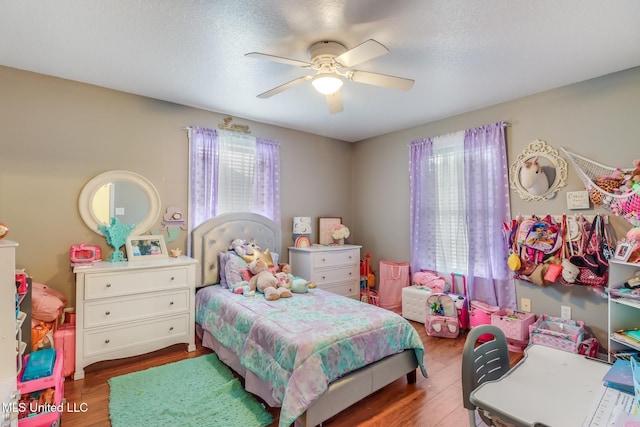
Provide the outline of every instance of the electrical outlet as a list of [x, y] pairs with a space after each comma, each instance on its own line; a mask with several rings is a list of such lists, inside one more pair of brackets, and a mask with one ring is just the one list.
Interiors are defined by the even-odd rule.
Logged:
[[571, 319], [571, 307], [569, 306], [561, 306], [561, 318], [564, 319]]
[[526, 312], [531, 312], [531, 300], [527, 298], [521, 298], [521, 311]]

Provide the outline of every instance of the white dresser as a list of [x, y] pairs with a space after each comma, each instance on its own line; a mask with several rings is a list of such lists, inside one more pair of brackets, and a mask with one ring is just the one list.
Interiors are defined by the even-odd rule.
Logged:
[[353, 245], [344, 245], [340, 246], [313, 246], [305, 248], [289, 247], [289, 263], [292, 269], [292, 274], [314, 282], [319, 288], [352, 298], [359, 299], [360, 287], [360, 280], [359, 267], [361, 246]]
[[74, 379], [83, 379], [85, 366], [100, 361], [128, 357], [146, 353], [179, 343], [186, 343], [188, 352], [195, 350], [195, 268], [197, 261], [185, 256], [177, 258], [168, 258], [146, 261], [120, 262], [100, 262], [92, 265], [75, 267], [76, 285], [76, 355]]

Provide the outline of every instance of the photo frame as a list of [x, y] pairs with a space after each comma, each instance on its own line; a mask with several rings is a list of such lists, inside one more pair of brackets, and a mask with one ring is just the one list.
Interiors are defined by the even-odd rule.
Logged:
[[614, 254], [614, 259], [626, 262], [635, 248], [635, 244], [630, 242], [623, 241], [619, 241], [617, 245], [616, 250]]
[[168, 253], [163, 235], [142, 235], [140, 236], [128, 236], [126, 244], [126, 250], [128, 261], [151, 260], [149, 259], [168, 258]]
[[318, 220], [318, 244], [331, 244], [335, 242], [331, 236], [331, 230], [337, 225], [342, 224], [342, 217], [319, 217]]

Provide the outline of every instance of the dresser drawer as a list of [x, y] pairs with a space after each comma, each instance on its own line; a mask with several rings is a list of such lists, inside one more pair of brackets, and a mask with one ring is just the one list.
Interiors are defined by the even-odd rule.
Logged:
[[190, 290], [185, 288], [181, 290], [172, 292], [149, 293], [109, 299], [97, 300], [85, 303], [84, 308], [84, 329], [95, 327], [110, 325], [118, 323], [165, 315], [168, 314], [185, 312], [189, 310], [189, 302]]
[[330, 251], [319, 253], [315, 253], [312, 255], [314, 268], [331, 267], [346, 265], [357, 265], [359, 262], [359, 250], [334, 251]]
[[358, 269], [354, 266], [350, 267], [346, 267], [323, 270], [316, 270], [312, 271], [311, 276], [311, 281], [312, 281], [319, 285], [324, 283], [328, 283], [340, 281], [346, 281], [359, 282]]
[[359, 283], [354, 282], [350, 283], [344, 283], [336, 284], [338, 283], [330, 284], [318, 285], [319, 288], [333, 293], [347, 297], [358, 299], [359, 297]]
[[173, 268], [146, 270], [127, 271], [123, 273], [113, 273], [87, 274], [85, 280], [84, 298], [87, 300], [133, 294], [141, 292], [148, 292], [174, 288], [183, 284], [186, 286], [188, 278], [188, 270], [185, 266], [178, 268]]
[[118, 327], [89, 331], [85, 330], [83, 334], [84, 350], [83, 356], [87, 358], [98, 355], [122, 350], [128, 347], [136, 346], [140, 346], [157, 341], [165, 341], [173, 337], [183, 336], [187, 337], [189, 330], [189, 323], [190, 316], [188, 312], [182, 315], [129, 324]]

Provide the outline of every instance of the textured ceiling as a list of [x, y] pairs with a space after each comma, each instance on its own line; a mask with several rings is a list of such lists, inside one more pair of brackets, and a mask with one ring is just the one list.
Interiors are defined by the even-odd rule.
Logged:
[[[203, 1], [153, 0], [0, 0], [0, 65], [73, 80], [353, 142], [640, 65], [640, 1], [634, 0], [488, 0], [484, 1], [462, 0], [263, 0]], [[258, 99], [255, 95], [311, 72], [289, 65], [245, 57], [245, 53], [257, 51], [308, 62], [307, 48], [320, 40], [336, 40], [351, 48], [368, 39], [376, 39], [390, 50], [388, 54], [357, 65], [356, 69], [416, 79], [412, 90], [403, 92], [347, 81], [341, 91], [345, 111], [330, 115], [324, 98], [307, 82], [267, 99]]]

